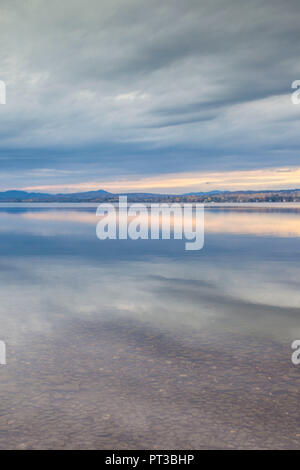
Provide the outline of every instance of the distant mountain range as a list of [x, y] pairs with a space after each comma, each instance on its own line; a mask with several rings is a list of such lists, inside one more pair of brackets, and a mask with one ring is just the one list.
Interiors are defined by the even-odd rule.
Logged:
[[289, 189], [285, 190], [265, 190], [255, 191], [251, 190], [247, 191], [226, 191], [192, 192], [179, 195], [173, 194], [135, 193], [126, 193], [116, 194], [101, 190], [84, 192], [61, 194], [36, 193], [18, 190], [12, 190], [0, 192], [0, 202], [100, 202], [106, 200], [116, 200], [120, 196], [127, 196], [129, 200], [169, 200], [207, 200], [207, 199], [218, 202], [222, 201], [226, 202], [232, 200], [252, 200], [254, 196], [260, 200], [266, 200], [266, 197], [277, 198], [280, 200], [286, 198], [296, 198], [300, 200], [300, 189]]
[[83, 200], [95, 198], [103, 198], [108, 196], [112, 196], [112, 194], [107, 192], [103, 190], [86, 192], [79, 193], [61, 194], [54, 194], [56, 195], [45, 193], [37, 193], [15, 190], [8, 190], [10, 191], [0, 192], [0, 201], [7, 200], [22, 200], [22, 201], [35, 199], [52, 200], [58, 200], [67, 198], [70, 199], [75, 199], [79, 198]]
[[58, 202], [62, 201], [64, 202], [69, 201], [71, 202], [80, 200], [81, 201], [99, 200], [115, 198], [124, 195], [128, 196], [128, 197], [145, 199], [160, 196], [155, 194], [147, 193], [133, 193], [115, 194], [102, 190], [74, 193], [56, 194], [42, 193], [28, 192], [20, 190], [10, 190], [8, 191], [0, 192], [0, 202], [6, 202], [13, 201], [15, 202], [22, 201], [20, 202], [29, 201]]
[[115, 198], [117, 198], [121, 195], [136, 199], [147, 199], [155, 197], [169, 197], [166, 195], [161, 195], [149, 193], [131, 193], [115, 194], [102, 190], [84, 192], [74, 193], [56, 194], [28, 192], [20, 190], [10, 190], [8, 191], [0, 192], [0, 202], [24, 202], [28, 201], [35, 202], [80, 202], [104, 200]]

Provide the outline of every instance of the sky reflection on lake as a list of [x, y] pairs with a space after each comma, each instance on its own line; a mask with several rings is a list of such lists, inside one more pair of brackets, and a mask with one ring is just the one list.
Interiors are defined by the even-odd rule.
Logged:
[[[206, 209], [205, 247], [199, 252], [186, 252], [182, 240], [99, 241], [96, 237], [95, 209], [14, 209], [0, 208], [0, 304], [1, 339], [7, 341], [8, 365], [0, 368], [1, 385], [0, 425], [6, 432], [0, 435], [0, 448], [134, 448], [171, 448], [250, 447], [254, 445], [267, 448], [275, 444], [287, 448], [298, 448], [297, 416], [292, 417], [283, 440], [280, 426], [276, 430], [276, 417], [290, 413], [298, 397], [300, 372], [290, 362], [290, 342], [300, 337], [299, 311], [300, 299], [300, 211], [296, 209], [258, 210]], [[254, 390], [248, 403], [241, 405], [250, 388]], [[244, 423], [247, 415], [250, 423]]]

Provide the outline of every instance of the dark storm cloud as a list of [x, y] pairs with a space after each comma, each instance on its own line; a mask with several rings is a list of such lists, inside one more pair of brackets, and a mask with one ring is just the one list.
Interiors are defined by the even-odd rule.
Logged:
[[[25, 183], [31, 170], [52, 169], [70, 171], [70, 178], [78, 179], [81, 171], [84, 178], [121, 176], [132, 174], [152, 174], [193, 170], [259, 168], [264, 166], [297, 165], [300, 140], [297, 124], [300, 108], [291, 104], [290, 96], [292, 80], [300, 79], [300, 5], [298, 1], [221, 0], [184, 2], [175, 0], [117, 0], [59, 1], [30, 0], [23, 2], [3, 0], [0, 7], [1, 79], [7, 82], [7, 106], [0, 106], [0, 167], [3, 172], [10, 171], [12, 180], [17, 171], [23, 173]], [[18, 184], [23, 177], [16, 176]]]

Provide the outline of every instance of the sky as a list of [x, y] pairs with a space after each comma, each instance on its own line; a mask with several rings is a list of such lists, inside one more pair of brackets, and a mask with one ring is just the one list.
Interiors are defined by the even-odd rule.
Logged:
[[49, 192], [69, 192], [102, 189], [109, 191], [143, 191], [177, 193], [218, 190], [300, 188], [300, 105], [291, 103], [292, 82], [300, 79], [300, 0], [205, 0], [79, 0], [22, 0], [0, 0], [0, 79], [6, 83], [6, 105], [0, 104], [0, 190], [13, 189], [43, 190]]

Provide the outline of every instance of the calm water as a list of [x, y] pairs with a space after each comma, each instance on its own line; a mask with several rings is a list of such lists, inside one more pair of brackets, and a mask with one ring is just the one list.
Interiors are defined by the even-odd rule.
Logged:
[[0, 207], [0, 338], [7, 344], [7, 365], [0, 368], [0, 448], [34, 449], [57, 448], [147, 449], [248, 448], [300, 448], [300, 367], [291, 364], [291, 342], [300, 336], [300, 209], [209, 208], [206, 212], [206, 236], [204, 249], [198, 252], [185, 252], [183, 241], [99, 241], [95, 234], [96, 220], [94, 208], [10, 208]]

